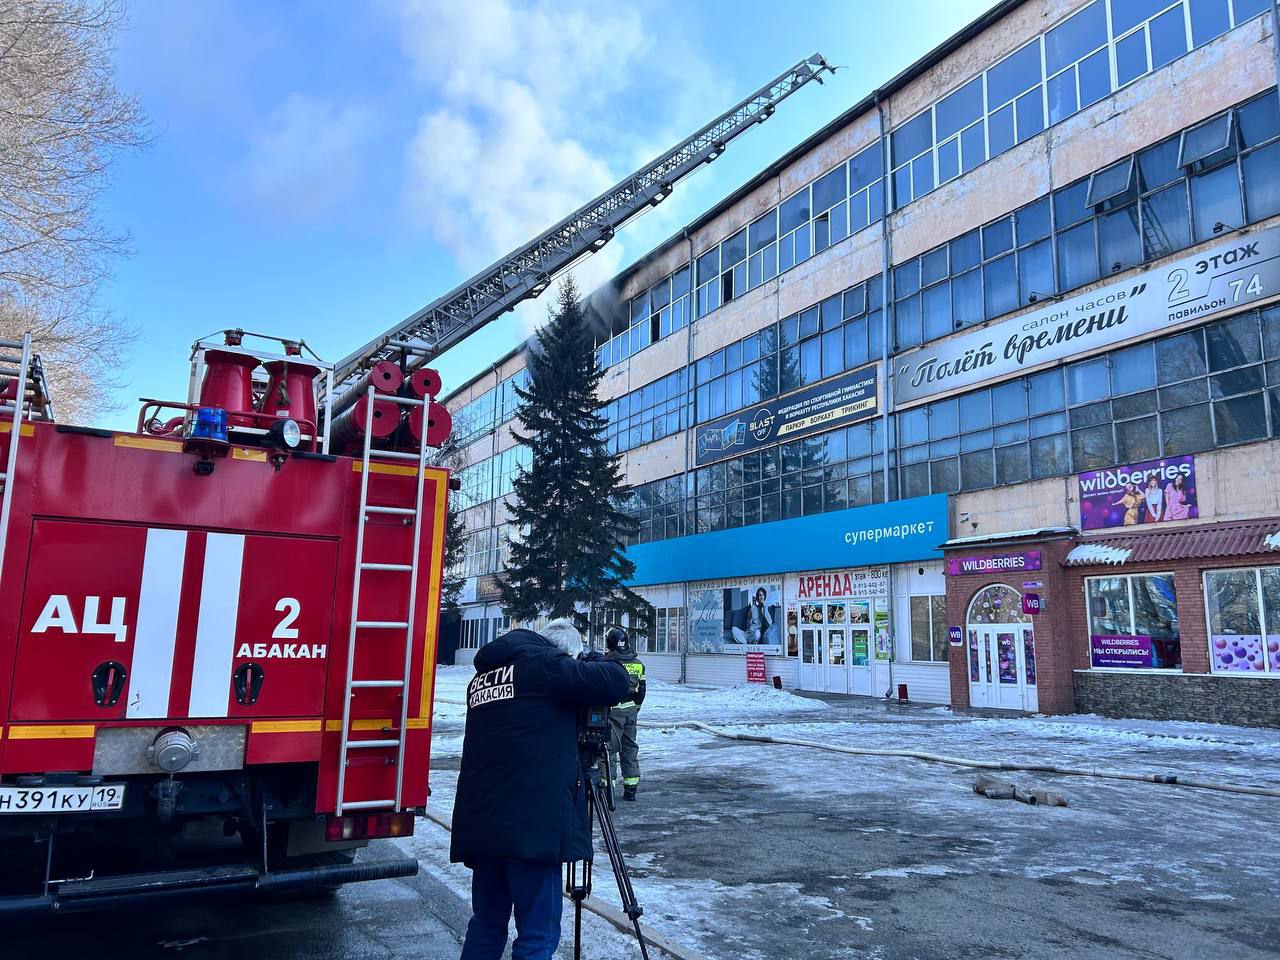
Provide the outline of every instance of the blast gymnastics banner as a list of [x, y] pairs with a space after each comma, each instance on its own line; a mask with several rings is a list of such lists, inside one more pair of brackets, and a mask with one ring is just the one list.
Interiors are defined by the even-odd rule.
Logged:
[[726, 459], [781, 441], [791, 440], [869, 418], [878, 414], [878, 367], [872, 364], [697, 428], [695, 439], [695, 465], [700, 466]]
[[1078, 474], [1081, 529], [1089, 530], [1198, 518], [1194, 456], [1166, 458]]

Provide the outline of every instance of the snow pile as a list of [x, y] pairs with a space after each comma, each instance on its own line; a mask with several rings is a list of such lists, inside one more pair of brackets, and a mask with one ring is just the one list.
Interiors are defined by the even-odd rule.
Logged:
[[821, 712], [830, 709], [826, 702], [800, 696], [768, 685], [744, 683], [721, 689], [694, 688], [650, 679], [646, 699], [641, 712], [642, 719], [649, 721], [669, 721], [744, 718], [767, 718], [773, 716]]
[[[743, 684], [721, 689], [696, 688], [649, 678], [646, 699], [642, 709], [642, 719], [650, 721], [713, 720], [761, 718], [823, 712], [830, 709], [829, 705], [819, 700], [803, 697], [762, 684]], [[461, 720], [465, 718], [465, 688], [475, 672], [471, 666], [438, 666], [436, 676], [434, 715], [437, 721]]]

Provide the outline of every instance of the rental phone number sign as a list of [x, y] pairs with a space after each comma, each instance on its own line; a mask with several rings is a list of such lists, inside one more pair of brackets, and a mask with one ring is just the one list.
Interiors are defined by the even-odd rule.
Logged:
[[1243, 237], [1115, 284], [930, 345], [900, 356], [893, 362], [894, 409], [947, 393], [1008, 377], [1051, 363], [1102, 349], [1145, 334], [1176, 328], [1261, 300], [1280, 289], [1280, 227]]

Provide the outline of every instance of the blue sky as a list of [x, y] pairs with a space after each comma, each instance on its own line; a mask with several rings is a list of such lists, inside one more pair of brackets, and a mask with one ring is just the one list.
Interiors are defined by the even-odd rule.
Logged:
[[[589, 290], [737, 187], [764, 166], [991, 6], [990, 0], [898, 0], [891, 4], [848, 0], [589, 3], [566, 0], [375, 0], [363, 3], [144, 0], [133, 4], [118, 46], [119, 83], [139, 98], [152, 123], [153, 145], [119, 160], [101, 212], [108, 226], [131, 235], [132, 255], [117, 262], [101, 304], [131, 322], [139, 336], [106, 424], [124, 428], [134, 419], [137, 396], [184, 397], [187, 350], [195, 338], [230, 326], [303, 338], [325, 359], [340, 358], [516, 246], [703, 124], [794, 62], [818, 50], [843, 69], [822, 87], [811, 84], [788, 101], [771, 120], [733, 143], [722, 158], [685, 181], [663, 208], [641, 218], [577, 272]], [[516, 345], [546, 313], [536, 301], [495, 322], [435, 362], [449, 390]]]

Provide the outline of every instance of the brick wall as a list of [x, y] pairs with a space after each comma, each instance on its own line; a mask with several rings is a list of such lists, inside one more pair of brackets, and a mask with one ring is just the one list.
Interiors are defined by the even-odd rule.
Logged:
[[[1076, 607], [1082, 608], [1078, 593], [1073, 597], [1069, 592], [1073, 586], [1078, 590], [1078, 579], [1070, 577], [1061, 562], [1076, 542], [1073, 538], [972, 547], [950, 551], [947, 556], [958, 556], [1022, 552], [1038, 550], [1042, 553], [1042, 569], [1038, 571], [1018, 571], [1000, 574], [970, 574], [946, 577], [948, 624], [966, 627], [969, 602], [977, 592], [990, 584], [1003, 583], [1022, 594], [1024, 581], [1039, 580], [1044, 584], [1038, 591], [1046, 606], [1045, 611], [1033, 618], [1039, 711], [1045, 713], [1069, 713], [1075, 710], [1072, 674], [1078, 663], [1070, 641], [1072, 625], [1069, 613]], [[952, 707], [965, 708], [969, 706], [969, 669], [967, 629], [961, 655], [949, 658]], [[1087, 643], [1083, 648], [1087, 657]]]
[[1193, 720], [1251, 725], [1280, 726], [1280, 677], [1215, 676], [1210, 673], [1209, 636], [1203, 588], [1203, 571], [1280, 564], [1280, 555], [1272, 554], [1224, 558], [1194, 558], [1164, 562], [1076, 567], [1067, 572], [1078, 600], [1073, 618], [1080, 670], [1089, 668], [1088, 629], [1083, 594], [1085, 578], [1108, 574], [1173, 573], [1178, 607], [1182, 662], [1182, 673], [1159, 674], [1088, 671], [1074, 674], [1076, 710], [1110, 716]]
[[1254, 726], [1280, 727], [1280, 681], [1266, 678], [1217, 676], [1185, 673], [1163, 676], [1146, 673], [1126, 674], [1114, 672], [1081, 671], [1074, 674], [1075, 700], [1078, 711], [1112, 717], [1131, 717], [1225, 723]]
[[[1081, 711], [1101, 715], [1280, 726], [1280, 677], [1213, 676], [1210, 672], [1208, 631], [1203, 592], [1203, 572], [1207, 570], [1280, 564], [1280, 556], [1273, 554], [1227, 558], [1199, 558], [1157, 563], [1063, 567], [1061, 563], [1076, 541], [1068, 538], [1036, 543], [1012, 543], [949, 552], [949, 556], [1040, 550], [1044, 558], [1042, 571], [947, 576], [948, 624], [965, 627], [969, 603], [978, 591], [993, 583], [1004, 583], [1021, 593], [1024, 580], [1041, 580], [1046, 611], [1034, 618], [1039, 711], [1051, 714]], [[1172, 572], [1178, 604], [1183, 671], [1164, 674], [1090, 670], [1089, 629], [1084, 590], [1087, 576]], [[968, 649], [967, 645], [950, 662], [951, 702], [957, 709], [969, 707]]]

